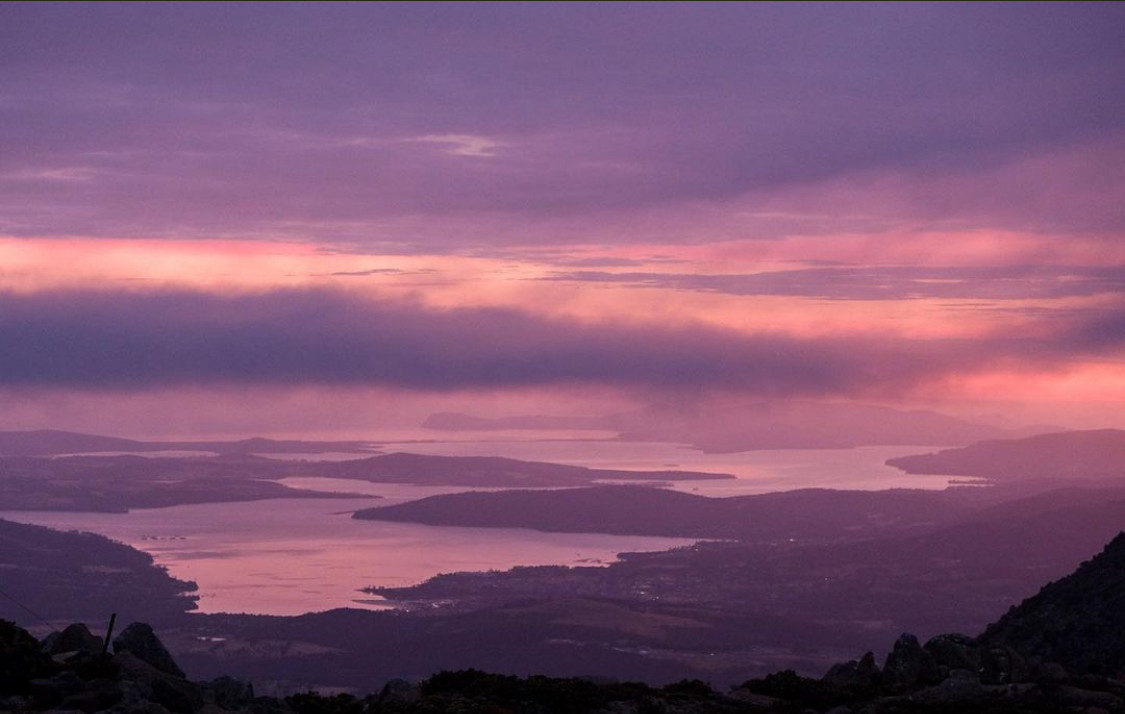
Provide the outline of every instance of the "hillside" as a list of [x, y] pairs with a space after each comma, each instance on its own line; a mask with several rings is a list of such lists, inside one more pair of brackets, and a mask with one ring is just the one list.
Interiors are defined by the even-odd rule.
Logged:
[[598, 481], [646, 481], [732, 479], [730, 474], [671, 470], [643, 471], [600, 469], [553, 463], [526, 461], [502, 457], [425, 455], [405, 453], [393, 453], [374, 457], [318, 465], [318, 475], [381, 482], [392, 482], [434, 485], [457, 485], [487, 487], [549, 487], [586, 485]]
[[978, 499], [989, 498], [987, 493], [896, 490], [874, 492], [809, 489], [757, 495], [712, 498], [663, 489], [628, 486], [598, 486], [587, 488], [540, 491], [471, 492], [434, 496], [388, 507], [364, 509], [353, 514], [356, 519], [384, 520], [440, 525], [504, 528], [516, 527], [559, 532], [580, 532], [683, 537], [782, 540], [792, 539], [854, 538], [885, 529], [915, 529], [942, 523], [968, 511]]
[[271, 453], [280, 454], [310, 454], [331, 452], [344, 453], [377, 453], [367, 441], [324, 441], [276, 440], [258, 437], [233, 441], [145, 441], [57, 430], [27, 430], [23, 431], [0, 431], [0, 455], [15, 456], [41, 456], [65, 454], [121, 452], [126, 453], [146, 453], [162, 451], [194, 451], [233, 454]]
[[1125, 476], [1125, 430], [1105, 429], [1044, 434], [1022, 439], [982, 441], [963, 448], [945, 450], [934, 453], [913, 455], [890, 459], [885, 463], [913, 474], [961, 475], [992, 479], [998, 482], [1038, 480], [1122, 481]]
[[982, 641], [1005, 644], [1041, 660], [1060, 663], [1072, 670], [1116, 676], [1125, 675], [1125, 531], [1107, 545], [1101, 553], [1083, 564], [1073, 574], [1044, 586], [1039, 593], [1013, 608], [982, 635]]
[[42, 527], [0, 520], [0, 586], [7, 597], [0, 598], [0, 618], [38, 624], [39, 617], [51, 620], [80, 618], [103, 623], [113, 611], [129, 617], [154, 621], [167, 621], [195, 608], [195, 583], [174, 579], [163, 568], [155, 565], [150, 555], [96, 534], [57, 531]]

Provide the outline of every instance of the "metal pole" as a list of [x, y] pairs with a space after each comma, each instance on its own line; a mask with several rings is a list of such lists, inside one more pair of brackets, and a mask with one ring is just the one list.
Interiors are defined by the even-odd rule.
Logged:
[[102, 653], [103, 656], [107, 655], [111, 640], [116, 618], [116, 613], [112, 613], [106, 633]]

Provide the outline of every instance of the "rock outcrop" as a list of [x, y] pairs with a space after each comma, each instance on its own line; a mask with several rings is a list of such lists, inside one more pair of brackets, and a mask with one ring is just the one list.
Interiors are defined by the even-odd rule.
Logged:
[[1007, 646], [1037, 661], [1058, 663], [1070, 670], [1125, 677], [1125, 550], [1125, 532], [1109, 543], [1101, 553], [1083, 564], [1073, 574], [1044, 586], [1039, 593], [1013, 608], [981, 636], [983, 642]]
[[188, 680], [149, 625], [134, 622], [114, 640], [114, 654], [105, 654], [103, 641], [82, 624], [74, 624], [39, 641], [12, 623], [0, 619], [0, 711], [70, 711], [88, 713], [110, 711], [120, 714], [142, 713], [151, 714], [193, 714], [206, 709], [236, 711], [252, 709], [255, 698], [249, 684], [225, 678], [202, 685]]
[[157, 670], [175, 677], [184, 678], [184, 674], [161, 641], [156, 636], [151, 627], [144, 623], [132, 623], [113, 640], [113, 647], [115, 654], [128, 653]]

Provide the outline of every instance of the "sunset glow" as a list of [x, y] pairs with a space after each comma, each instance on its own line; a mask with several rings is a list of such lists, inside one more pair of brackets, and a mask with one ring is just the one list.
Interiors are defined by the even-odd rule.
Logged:
[[[10, 427], [43, 399], [85, 413], [95, 393], [133, 399], [191, 388], [218, 394], [267, 394], [281, 412], [299, 390], [329, 394], [342, 383], [431, 405], [443, 394], [486, 391], [503, 405], [530, 388], [543, 400], [533, 411], [572, 410], [579, 391], [592, 415], [624, 395], [638, 406], [690, 387], [699, 398], [818, 398], [952, 409], [1088, 399], [1125, 404], [1122, 301], [1125, 278], [1125, 106], [1117, 89], [1125, 72], [1118, 7], [978, 6], [947, 16], [934, 6], [873, 6], [862, 23], [836, 8], [636, 6], [407, 9], [353, 6], [322, 14], [307, 6], [146, 6], [139, 25], [124, 7], [6, 5], [0, 38], [9, 50], [1, 101], [0, 329], [20, 346], [6, 352], [0, 386]], [[201, 431], [229, 421], [200, 402], [186, 401]], [[81, 362], [35, 356], [70, 349], [93, 350]], [[790, 354], [803, 365], [782, 377], [776, 354]], [[106, 420], [135, 425], [137, 419], [110, 408]], [[327, 40], [334, 55], [309, 64]], [[275, 346], [256, 354], [254, 338]]]

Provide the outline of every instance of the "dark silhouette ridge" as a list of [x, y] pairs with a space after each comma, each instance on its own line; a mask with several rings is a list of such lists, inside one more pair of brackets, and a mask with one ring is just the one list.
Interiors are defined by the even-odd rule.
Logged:
[[773, 449], [833, 448], [887, 445], [963, 445], [986, 438], [1005, 438], [1043, 432], [1043, 428], [1007, 429], [922, 410], [903, 410], [864, 403], [765, 401], [737, 407], [685, 408], [681, 405], [655, 406], [638, 411], [598, 417], [559, 417], [532, 415], [490, 419], [455, 413], [435, 413], [425, 420], [422, 427], [443, 431], [487, 430], [599, 430], [616, 432], [622, 440], [687, 443], [705, 452], [716, 453]]
[[1072, 670], [1120, 677], [1125, 676], [1125, 531], [1107, 545], [1101, 553], [1081, 565], [1073, 574], [1044, 586], [1038, 594], [1024, 601], [987, 629], [980, 639], [985, 643], [1001, 643], [1044, 661], [1059, 663]]
[[273, 453], [277, 454], [330, 452], [366, 454], [378, 453], [370, 443], [361, 441], [323, 441], [277, 440], [258, 437], [233, 441], [145, 441], [57, 430], [33, 430], [29, 431], [0, 431], [0, 455], [13, 456], [40, 456], [68, 454], [108, 452], [142, 453], [162, 451], [198, 451], [231, 454]]

